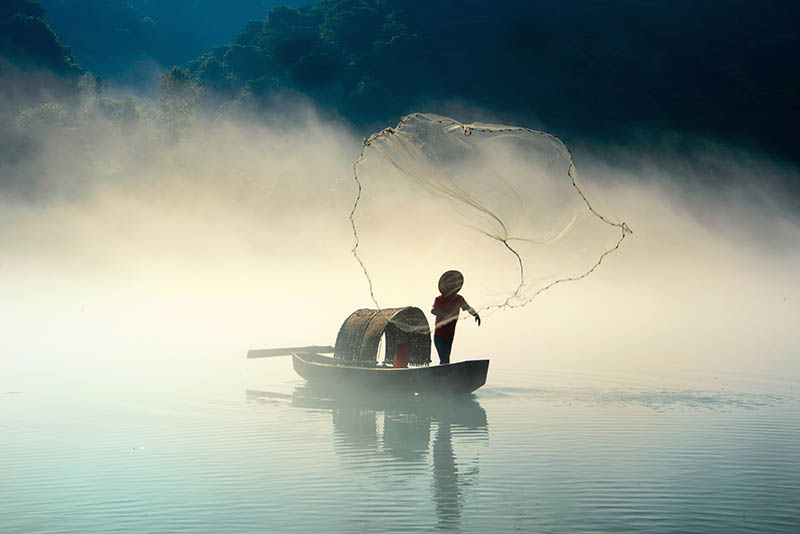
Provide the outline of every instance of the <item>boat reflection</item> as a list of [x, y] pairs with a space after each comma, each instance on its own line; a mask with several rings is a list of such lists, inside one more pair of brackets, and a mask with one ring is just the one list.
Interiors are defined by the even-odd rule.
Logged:
[[[423, 473], [430, 467], [432, 474], [432, 496], [435, 506], [439, 529], [459, 529], [465, 489], [475, 483], [479, 474], [478, 455], [473, 448], [488, 439], [488, 422], [485, 410], [473, 396], [406, 395], [381, 393], [334, 393], [307, 385], [297, 386], [291, 396], [291, 406], [331, 412], [335, 449], [345, 461], [353, 463], [352, 469], [362, 468], [364, 455], [390, 460], [396, 469], [403, 466], [409, 470], [421, 468]], [[263, 392], [248, 391], [248, 398], [261, 401], [268, 395]], [[460, 461], [455, 452], [462, 448]]]

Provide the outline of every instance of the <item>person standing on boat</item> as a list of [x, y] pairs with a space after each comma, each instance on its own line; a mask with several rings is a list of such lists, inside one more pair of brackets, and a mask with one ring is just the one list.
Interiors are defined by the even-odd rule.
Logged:
[[438, 283], [438, 288], [441, 294], [435, 299], [431, 312], [436, 318], [435, 322], [434, 341], [440, 360], [440, 364], [450, 364], [450, 355], [454, 338], [456, 323], [458, 319], [460, 310], [464, 310], [471, 314], [479, 326], [481, 322], [479, 314], [474, 310], [459, 293], [464, 281], [463, 275], [459, 271], [450, 270], [442, 274]]

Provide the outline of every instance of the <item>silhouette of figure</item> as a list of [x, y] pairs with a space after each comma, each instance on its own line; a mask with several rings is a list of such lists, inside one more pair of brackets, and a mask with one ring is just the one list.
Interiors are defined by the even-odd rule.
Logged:
[[464, 278], [460, 271], [450, 270], [442, 274], [438, 283], [438, 288], [441, 294], [435, 299], [431, 312], [436, 318], [434, 336], [434, 342], [441, 364], [450, 364], [450, 356], [455, 333], [455, 329], [460, 310], [465, 310], [475, 318], [476, 323], [480, 326], [481, 322], [479, 314], [467, 303], [463, 296], [458, 293], [463, 286]]

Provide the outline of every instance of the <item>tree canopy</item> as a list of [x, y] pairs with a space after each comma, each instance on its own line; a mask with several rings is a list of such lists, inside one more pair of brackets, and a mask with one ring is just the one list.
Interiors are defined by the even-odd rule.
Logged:
[[189, 63], [190, 72], [204, 89], [228, 97], [245, 94], [257, 97], [281, 89], [298, 90], [333, 108], [356, 123], [387, 122], [418, 108], [455, 101], [509, 115], [526, 122], [543, 123], [561, 133], [617, 137], [636, 129], [673, 129], [715, 134], [759, 143], [764, 147], [800, 160], [792, 135], [800, 107], [800, 64], [796, 59], [800, 43], [800, 8], [795, 2], [780, 0], [757, 5], [745, 0], [732, 0], [723, 5], [685, 0], [654, 2], [627, 0], [611, 3], [574, 3], [514, 0], [492, 7], [479, 0], [424, 2], [417, 0], [322, 0], [310, 7], [271, 9], [264, 19], [250, 22], [232, 42], [216, 48]]
[[[416, 110], [433, 110], [458, 115], [460, 109], [470, 109], [469, 118], [495, 119], [546, 128], [568, 139], [624, 141], [634, 136], [673, 130], [706, 134], [755, 146], [791, 160], [800, 161], [793, 130], [800, 117], [800, 4], [787, 0], [755, 4], [747, 0], [730, 0], [724, 4], [691, 1], [649, 2], [622, 0], [613, 3], [512, 0], [491, 7], [482, 0], [322, 0], [304, 7], [272, 7], [277, 0], [174, 0], [42, 0], [48, 12], [35, 0], [7, 0], [0, 5], [0, 76], [11, 67], [31, 67], [74, 78], [82, 72], [70, 50], [61, 42], [44, 18], [51, 22], [65, 41], [83, 52], [93, 72], [123, 82], [140, 61], [185, 65], [193, 83], [200, 88], [198, 105], [226, 105], [233, 102], [270, 102], [274, 92], [297, 91], [367, 130]], [[303, 6], [307, 0], [293, 0], [295, 6]], [[208, 52], [187, 61], [205, 48]]]
[[[176, 65], [184, 65], [192, 58], [216, 45], [230, 41], [242, 28], [248, 19], [263, 18], [269, 9], [286, 1], [272, 0], [39, 0], [47, 10], [47, 18], [65, 42], [69, 43], [81, 64], [96, 75], [134, 85], [152, 82], [153, 69], [166, 68]], [[307, 4], [311, 0], [289, 0], [289, 4], [297, 6]]]
[[46, 69], [58, 75], [79, 75], [82, 71], [77, 65], [70, 49], [60, 42], [56, 34], [44, 19], [45, 9], [35, 0], [4, 0], [0, 5], [0, 56], [10, 63], [28, 67]]

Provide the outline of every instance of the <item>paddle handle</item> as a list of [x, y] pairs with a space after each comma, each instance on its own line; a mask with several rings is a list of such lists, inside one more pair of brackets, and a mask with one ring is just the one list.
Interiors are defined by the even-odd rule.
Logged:
[[312, 345], [310, 346], [261, 349], [248, 350], [247, 359], [273, 357], [290, 355], [295, 352], [328, 353], [334, 353], [334, 347], [330, 346], [320, 346]]

